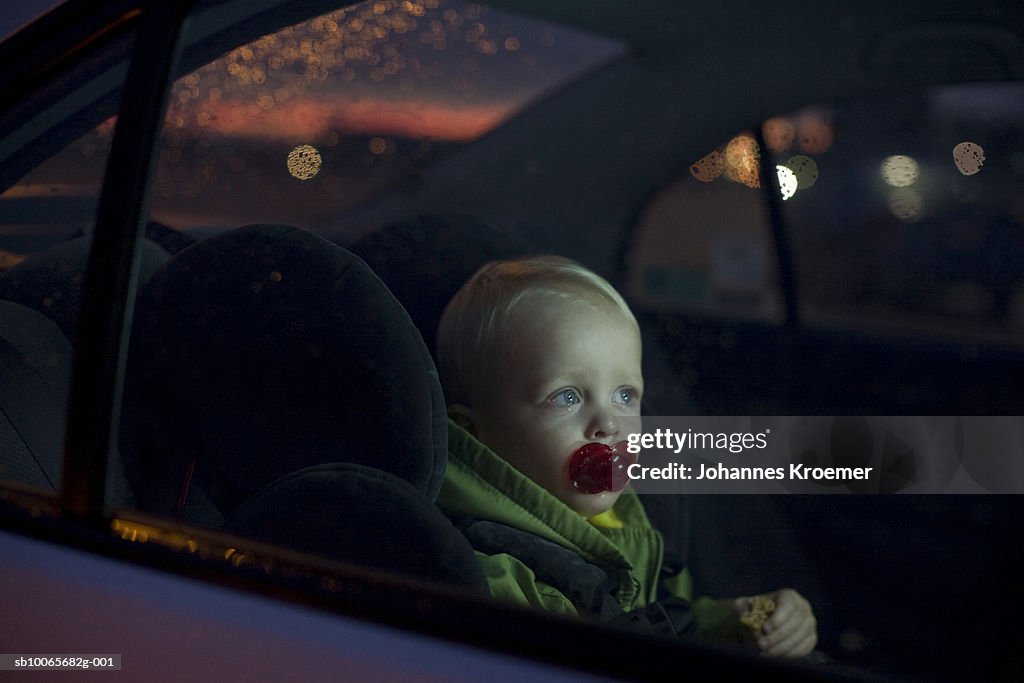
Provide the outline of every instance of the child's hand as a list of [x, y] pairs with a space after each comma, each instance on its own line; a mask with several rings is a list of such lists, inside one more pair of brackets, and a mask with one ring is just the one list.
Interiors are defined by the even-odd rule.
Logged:
[[[766, 595], [774, 601], [775, 609], [762, 628], [762, 634], [757, 640], [758, 647], [763, 654], [772, 656], [801, 657], [810, 653], [817, 644], [816, 620], [809, 602], [795, 590], [786, 588]], [[739, 597], [733, 603], [733, 609], [738, 617], [747, 612], [751, 605], [752, 597]]]

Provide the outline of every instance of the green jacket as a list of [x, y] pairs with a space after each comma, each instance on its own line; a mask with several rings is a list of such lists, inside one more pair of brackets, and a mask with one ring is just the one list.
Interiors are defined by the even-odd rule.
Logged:
[[[465, 517], [496, 522], [528, 532], [573, 551], [587, 561], [603, 569], [618, 585], [616, 599], [625, 612], [645, 606], [666, 594], [691, 599], [692, 581], [686, 570], [666, 582], [660, 577], [664, 547], [662, 537], [651, 525], [637, 496], [628, 492], [620, 497], [614, 509], [623, 524], [623, 528], [604, 528], [593, 525], [487, 448], [466, 431], [449, 421], [449, 455], [446, 475], [438, 500], [440, 507], [453, 519]], [[505, 553], [489, 555], [477, 552], [493, 598], [564, 614], [578, 614], [575, 606], [564, 594], [536, 578], [533, 571], [517, 558]], [[728, 621], [728, 602], [701, 598], [693, 602], [693, 609], [701, 631], [720, 631], [721, 622]]]

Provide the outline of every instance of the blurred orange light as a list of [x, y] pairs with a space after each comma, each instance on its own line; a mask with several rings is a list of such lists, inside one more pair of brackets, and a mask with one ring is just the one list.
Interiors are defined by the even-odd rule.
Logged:
[[724, 160], [722, 154], [715, 150], [690, 166], [690, 172], [696, 179], [702, 182], [712, 182], [722, 175], [724, 167]]
[[794, 126], [787, 118], [779, 117], [775, 117], [765, 121], [762, 127], [762, 132], [766, 147], [771, 151], [777, 153], [781, 153], [789, 150], [793, 143], [796, 136], [796, 130]]
[[309, 180], [316, 176], [320, 169], [322, 162], [319, 152], [313, 147], [309, 145], [298, 145], [289, 152], [287, 159], [287, 167], [290, 174], [294, 177], [300, 180]]
[[724, 174], [731, 180], [739, 182], [752, 188], [760, 188], [759, 171], [759, 162], [760, 150], [753, 136], [746, 134], [742, 134], [733, 138], [728, 144], [725, 151]]
[[797, 126], [797, 139], [800, 149], [809, 154], [822, 154], [830, 148], [834, 139], [832, 128], [819, 115], [807, 113], [801, 117]]

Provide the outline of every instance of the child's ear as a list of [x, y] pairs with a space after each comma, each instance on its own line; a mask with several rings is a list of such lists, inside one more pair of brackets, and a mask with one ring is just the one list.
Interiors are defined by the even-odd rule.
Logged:
[[448, 415], [456, 424], [464, 429], [474, 436], [477, 436], [477, 414], [470, 408], [462, 404], [452, 404], [448, 406]]

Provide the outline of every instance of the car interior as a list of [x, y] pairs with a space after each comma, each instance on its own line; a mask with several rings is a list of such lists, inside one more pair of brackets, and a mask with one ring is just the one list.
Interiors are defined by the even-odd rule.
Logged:
[[[99, 262], [97, 206], [118, 194], [104, 169], [121, 126], [137, 29], [111, 20], [124, 1], [88, 21], [119, 27], [91, 34], [79, 62], [4, 77], [38, 85], [0, 112], [5, 137], [0, 146], [0, 473], [4, 487], [62, 501], [68, 411], [91, 278], [107, 267], [129, 272], [122, 395], [103, 474], [102, 515], [215, 533], [442, 587], [486, 599], [486, 582], [467, 538], [435, 506], [447, 459], [446, 405], [434, 362], [437, 321], [454, 292], [487, 261], [538, 253], [567, 255], [608, 278], [627, 298], [644, 333], [645, 415], [834, 416], [832, 436], [849, 427], [848, 415], [1010, 416], [1024, 410], [1024, 86], [1024, 8], [1011, 3], [862, 3], [827, 17], [742, 2], [692, 11], [659, 0], [644, 12], [621, 6], [501, 0], [485, 5], [449, 0], [283, 3], [200, 2], [191, 8], [152, 153], [143, 154], [150, 192], [137, 241], [118, 262]], [[1011, 554], [1024, 511], [1018, 481], [973, 481], [969, 494], [921, 495], [915, 466], [879, 495], [645, 495], [647, 511], [704, 595], [735, 597], [795, 584], [815, 607], [824, 663], [808, 664], [808, 680], [875, 674], [900, 680], [1011, 680], [1022, 671], [1011, 656], [1024, 633], [1009, 613], [1022, 596]], [[75, 23], [90, 3], [77, 0], [39, 23], [38, 31]], [[884, 435], [912, 461], [926, 455], [912, 438]], [[1023, 429], [1006, 452], [1024, 453]], [[963, 429], [947, 436], [962, 451]]]

